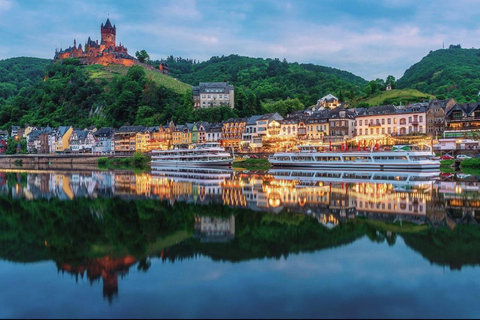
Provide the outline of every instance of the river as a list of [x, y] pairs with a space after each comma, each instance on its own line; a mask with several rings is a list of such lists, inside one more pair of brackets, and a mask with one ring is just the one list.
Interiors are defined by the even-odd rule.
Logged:
[[7, 318], [274, 318], [443, 318], [448, 317], [479, 318], [480, 312], [477, 301], [480, 284], [480, 177], [466, 174], [390, 172], [348, 172], [299, 170], [239, 171], [224, 169], [203, 170], [164, 168], [147, 173], [128, 171], [36, 171], [8, 170], [0, 171], [0, 274], [0, 318]]

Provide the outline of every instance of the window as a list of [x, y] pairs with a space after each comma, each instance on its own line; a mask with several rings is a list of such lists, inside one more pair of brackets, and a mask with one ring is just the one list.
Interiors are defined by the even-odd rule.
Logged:
[[388, 127], [388, 134], [391, 134], [391, 127]]
[[359, 120], [360, 127], [362, 124], [362, 120]]
[[400, 120], [400, 125], [405, 125], [406, 124], [406, 120], [407, 119], [403, 118], [401, 119]]
[[423, 116], [419, 116], [419, 122], [423, 122]]
[[391, 118], [388, 118], [387, 121], [388, 124], [391, 124]]
[[384, 118], [382, 119], [381, 120], [382, 125], [386, 124], [385, 123], [385, 119]]
[[454, 111], [452, 115], [454, 119], [461, 119], [462, 117], [462, 112], [460, 111]]
[[359, 134], [362, 135], [362, 129], [359, 129]]
[[382, 134], [385, 134], [385, 128], [382, 128]]
[[[365, 134], [368, 135], [369, 133], [368, 127], [366, 130], [365, 128]], [[372, 130], [373, 130], [373, 129], [372, 128]]]
[[408, 119], [408, 122], [411, 123], [412, 123], [412, 119], [411, 115]]

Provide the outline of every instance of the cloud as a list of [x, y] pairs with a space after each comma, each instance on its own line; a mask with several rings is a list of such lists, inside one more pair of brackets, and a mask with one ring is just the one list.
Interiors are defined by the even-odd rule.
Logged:
[[[286, 59], [291, 62], [312, 63], [343, 69], [368, 79], [383, 78], [390, 74], [400, 78], [404, 71], [432, 50], [440, 49], [445, 41], [446, 46], [459, 43], [465, 48], [478, 47], [480, 42], [480, 8], [475, 1], [467, 0], [450, 1], [436, 0], [415, 1], [411, 0], [348, 0], [348, 6], [341, 2], [331, 0], [317, 1], [294, 1], [266, 0], [251, 2], [238, 2], [231, 0], [214, 0], [198, 2], [194, 0], [168, 1], [161, 4], [150, 0], [133, 4], [127, 1], [106, 0], [101, 2], [89, 1], [72, 2], [47, 0], [35, 2], [13, 2], [9, 0], [0, 0], [0, 13], [10, 11], [0, 19], [0, 31], [5, 42], [10, 44], [8, 51], [0, 51], [0, 58], [10, 55], [19, 56], [34, 48], [37, 56], [51, 57], [56, 47], [70, 45], [76, 38], [78, 43], [83, 43], [88, 36], [99, 40], [99, 26], [108, 16], [117, 26], [117, 40], [127, 46], [131, 53], [145, 48], [154, 60], [171, 55], [200, 60], [206, 60], [213, 56], [237, 54], [255, 57]], [[24, 23], [14, 29], [19, 17], [23, 17]]]

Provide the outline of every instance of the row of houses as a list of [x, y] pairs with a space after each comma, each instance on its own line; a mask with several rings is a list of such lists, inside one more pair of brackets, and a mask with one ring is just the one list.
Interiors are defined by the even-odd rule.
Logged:
[[[218, 123], [199, 122], [182, 124], [169, 123], [163, 126], [123, 126], [118, 129], [110, 128], [97, 128], [80, 129], [67, 126], [38, 128], [30, 126], [24, 128], [12, 127], [11, 136], [18, 138], [25, 137], [27, 141], [27, 151], [31, 153], [87, 153], [104, 154], [142, 152], [149, 152], [156, 149], [168, 149], [174, 147], [183, 147], [193, 143], [212, 142], [219, 142], [224, 146], [244, 150], [259, 151], [264, 147], [266, 141], [271, 143], [282, 140], [301, 140], [325, 142], [335, 142], [354, 138], [367, 139], [385, 135], [392, 136], [425, 135], [433, 137], [441, 137], [445, 135], [465, 135], [480, 129], [480, 103], [458, 104], [451, 98], [450, 100], [436, 100], [404, 106], [385, 105], [366, 108], [353, 108], [347, 109], [342, 105], [331, 108], [309, 108], [303, 111], [294, 112], [283, 118], [279, 113], [271, 113], [243, 118], [234, 118]], [[1, 131], [0, 136], [5, 136], [9, 132]]]

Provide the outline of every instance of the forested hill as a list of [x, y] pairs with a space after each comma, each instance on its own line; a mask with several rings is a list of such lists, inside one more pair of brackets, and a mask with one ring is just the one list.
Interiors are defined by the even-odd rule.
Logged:
[[285, 60], [273, 59], [253, 58], [235, 55], [213, 57], [207, 61], [199, 63], [193, 60], [169, 56], [166, 61], [170, 68], [170, 75], [190, 85], [196, 85], [200, 82], [206, 82], [227, 81], [234, 85], [243, 89], [247, 95], [251, 92], [257, 97], [264, 102], [298, 98], [305, 106], [314, 105], [319, 98], [329, 93], [339, 96], [352, 97], [362, 94], [367, 81], [349, 72], [327, 67], [310, 64], [289, 63]]
[[51, 60], [38, 58], [24, 57], [18, 57], [2, 60], [0, 60], [0, 98], [7, 99], [14, 96], [24, 87], [28, 87], [43, 79], [46, 66], [51, 63]]
[[409, 68], [397, 83], [397, 88], [413, 88], [417, 90], [435, 95], [440, 99], [445, 98], [453, 98], [459, 102], [480, 101], [479, 90], [480, 92], [480, 49], [462, 49], [457, 46], [450, 46], [450, 49], [443, 49], [431, 52], [420, 61]]

